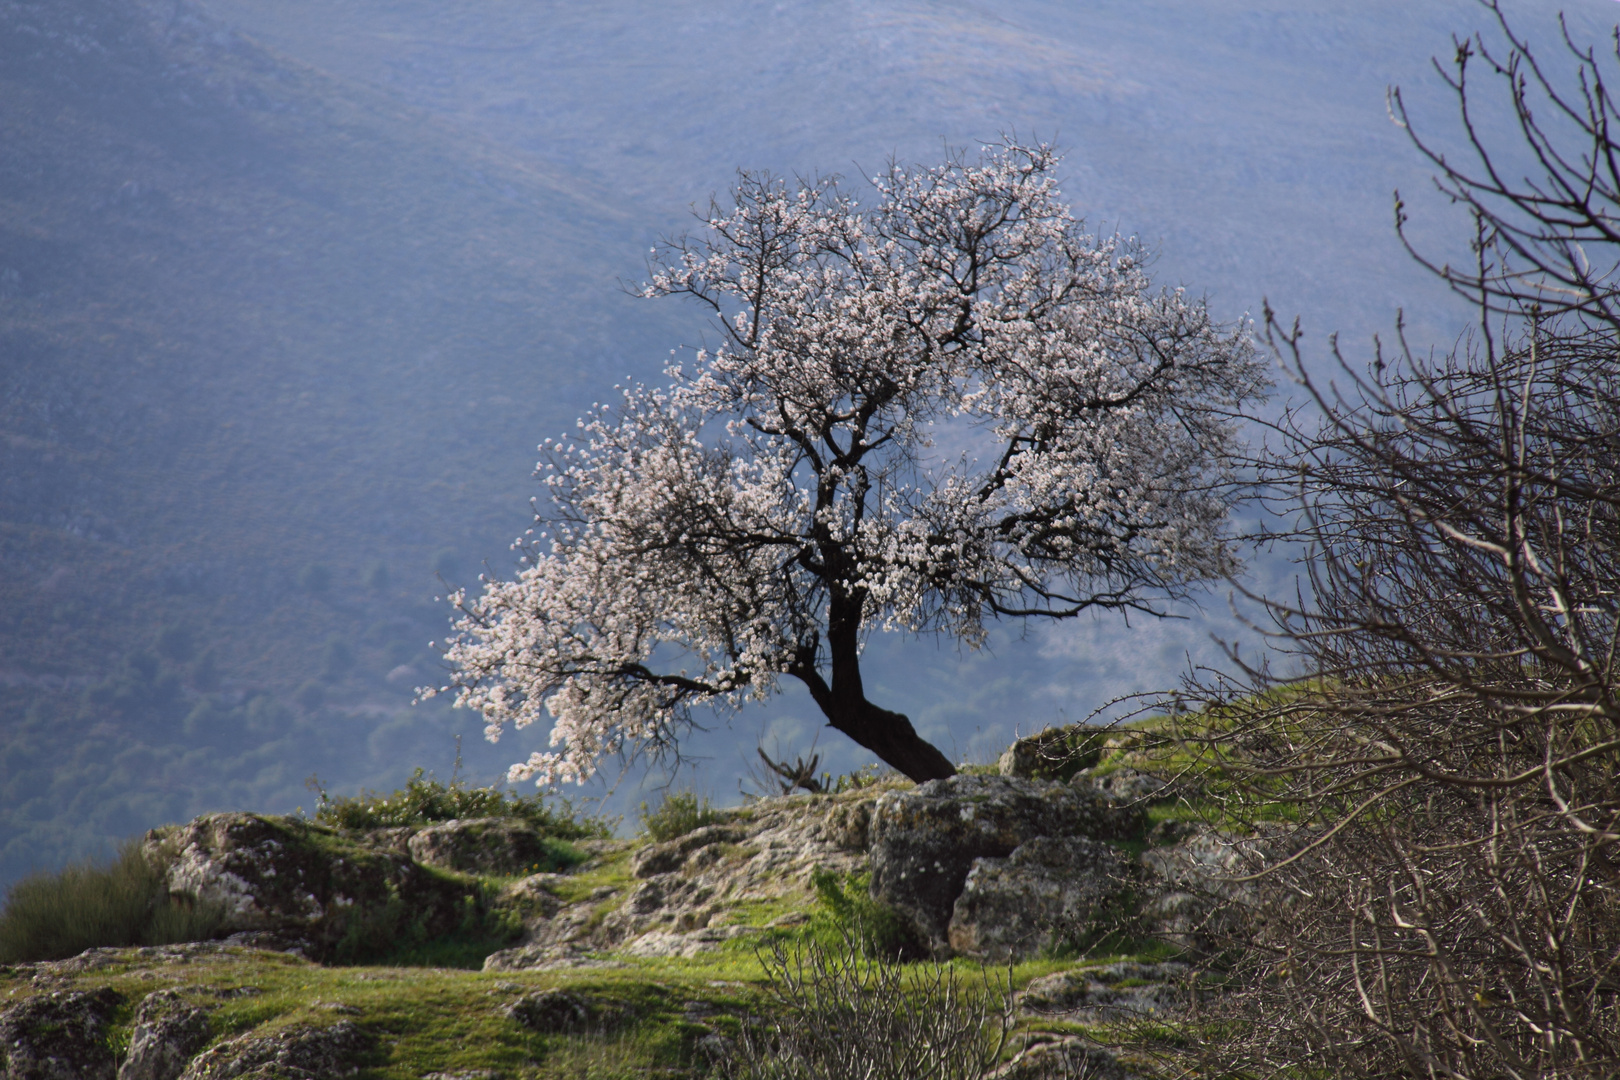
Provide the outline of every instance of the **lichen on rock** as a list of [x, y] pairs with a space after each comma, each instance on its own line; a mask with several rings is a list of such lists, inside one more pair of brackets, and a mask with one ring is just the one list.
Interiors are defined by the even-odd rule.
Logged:
[[1125, 894], [1131, 873], [1127, 859], [1109, 844], [1083, 837], [1036, 837], [1020, 845], [1008, 857], [975, 859], [952, 909], [946, 937], [955, 952], [990, 960], [1024, 959], [1083, 934], [1099, 922]]
[[954, 905], [977, 858], [1005, 858], [1022, 844], [1037, 837], [1122, 839], [1140, 832], [1143, 820], [1140, 808], [1118, 806], [1090, 786], [987, 775], [960, 775], [923, 784], [911, 791], [887, 793], [874, 804], [871, 828], [872, 895], [910, 917], [921, 936], [941, 952], [949, 947], [949, 926]]
[[375, 1037], [347, 1019], [329, 1027], [293, 1026], [266, 1031], [257, 1029], [215, 1045], [191, 1060], [180, 1080], [328, 1080], [356, 1075], [376, 1046]]
[[114, 1080], [116, 1069], [114, 1054], [107, 1041], [109, 1023], [124, 997], [114, 990], [104, 987], [93, 991], [60, 991], [38, 994], [0, 1011], [0, 1062], [5, 1080]]
[[127, 1056], [117, 1072], [118, 1080], [177, 1080], [189, 1061], [208, 1043], [210, 1028], [207, 1012], [189, 1003], [177, 990], [160, 990], [146, 996], [138, 1008]]
[[452, 820], [423, 827], [410, 836], [407, 845], [410, 855], [418, 863], [462, 872], [495, 875], [516, 875], [530, 869], [551, 870], [559, 866], [559, 844], [543, 836], [527, 822], [512, 818], [475, 818]]

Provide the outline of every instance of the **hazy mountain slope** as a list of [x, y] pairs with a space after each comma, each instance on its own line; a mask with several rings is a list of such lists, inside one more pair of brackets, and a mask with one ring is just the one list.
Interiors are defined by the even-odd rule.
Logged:
[[[1254, 307], [1265, 292], [1332, 325], [1381, 326], [1417, 280], [1388, 231], [1391, 188], [1422, 189], [1428, 174], [1384, 112], [1384, 92], [1392, 82], [1414, 88], [1421, 113], [1449, 125], [1451, 105], [1436, 94], [1429, 57], [1450, 54], [1450, 34], [1482, 25], [1483, 11], [1471, 0], [1297, 4], [1279, 0], [1067, 0], [822, 0], [780, 5], [682, 0], [652, 6], [627, 0], [591, 4], [496, 0], [475, 4], [412, 0], [204, 0], [208, 8], [282, 50], [375, 87], [515, 150], [569, 163], [677, 223], [686, 206], [725, 184], [738, 165], [800, 171], [869, 169], [888, 155], [933, 157], [944, 142], [959, 145], [1013, 131], [1056, 139], [1069, 150], [1066, 191], [1097, 224], [1139, 231], [1164, 251], [1164, 269], [1200, 289], [1213, 289], [1232, 313]], [[1601, 32], [1610, 4], [1568, 3], [1577, 31]], [[1556, 4], [1509, 4], [1543, 31]]]
[[[411, 738], [368, 749], [381, 712], [403, 707], [432, 664], [388, 687], [380, 677], [442, 635], [445, 611], [426, 607], [434, 562], [460, 577], [523, 528], [535, 442], [568, 422], [608, 376], [582, 357], [609, 358], [651, 338], [640, 310], [614, 291], [624, 258], [642, 245], [630, 216], [582, 185], [504, 160], [430, 117], [345, 86], [189, 15], [156, 24], [130, 4], [50, 4], [0, 7], [0, 386], [0, 681], [5, 684], [0, 800], [4, 874], [205, 805], [288, 804], [313, 769], [345, 787], [407, 769], [427, 753]], [[433, 763], [448, 764], [453, 747], [446, 733], [431, 737]], [[436, 714], [403, 722], [421, 737], [445, 727]], [[362, 573], [382, 565], [393, 584], [361, 588]], [[294, 690], [313, 678], [322, 684], [293, 706]]]
[[[426, 642], [444, 632], [431, 571], [465, 579], [525, 525], [534, 447], [624, 375], [651, 376], [671, 347], [700, 339], [696, 312], [624, 297], [648, 241], [745, 166], [851, 172], [893, 153], [922, 158], [1007, 131], [1057, 138], [1069, 151], [1066, 190], [1096, 226], [1140, 231], [1159, 250], [1162, 276], [1210, 292], [1227, 317], [1272, 303], [1304, 314], [1314, 343], [1336, 328], [1361, 341], [1405, 304], [1417, 339], [1448, 341], [1458, 323], [1391, 237], [1389, 190], [1422, 193], [1428, 174], [1383, 111], [1385, 85], [1400, 81], [1435, 131], [1452, 123], [1427, 61], [1483, 16], [1471, 1], [1292, 4], [1280, 1], [814, 0], [791, 4], [522, 0], [0, 0], [0, 845], [0, 880], [156, 823], [215, 808], [290, 809], [312, 770], [339, 788], [396, 781], [414, 765], [448, 766], [451, 730], [468, 731], [469, 764], [487, 778], [525, 747], [478, 745], [475, 720], [407, 706], [410, 686], [433, 673]], [[1125, 628], [1113, 621], [996, 636], [993, 655], [896, 640], [873, 644], [869, 685], [954, 755], [976, 756], [1052, 719], [1076, 719], [1114, 692], [1172, 683], [1188, 652], [1208, 657], [1215, 619]], [[698, 782], [724, 798], [761, 723], [787, 749], [807, 746], [820, 720], [792, 696], [689, 748], [714, 758]], [[1438, 244], [1457, 236], [1446, 207], [1419, 198], [1415, 229]], [[1571, 4], [1575, 35], [1598, 41], [1612, 4]], [[827, 739], [825, 765], [837, 772], [862, 764], [852, 745]], [[1553, 3], [1510, 5], [1546, 41]]]

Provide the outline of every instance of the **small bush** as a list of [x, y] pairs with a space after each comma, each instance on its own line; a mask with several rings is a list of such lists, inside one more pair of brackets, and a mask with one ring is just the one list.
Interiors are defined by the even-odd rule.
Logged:
[[542, 795], [521, 796], [493, 787], [469, 787], [453, 780], [449, 785], [427, 775], [419, 767], [403, 787], [389, 794], [366, 791], [357, 796], [330, 796], [312, 779], [319, 798], [314, 819], [319, 823], [340, 828], [357, 830], [422, 825], [462, 818], [505, 817], [520, 818], [545, 835], [564, 841], [609, 836], [609, 827], [600, 821], [580, 820], [566, 800], [547, 801]]
[[745, 1026], [736, 1042], [717, 1055], [717, 1073], [729, 1080], [817, 1080], [852, 1077], [874, 1080], [980, 1080], [995, 1073], [1012, 1032], [1015, 1007], [1010, 980], [981, 970], [978, 978], [962, 976], [949, 964], [902, 965], [894, 956], [863, 957], [858, 941], [847, 935], [829, 943], [811, 939], [792, 951], [779, 940], [760, 958], [769, 978], [770, 1020], [761, 1027]]
[[928, 956], [928, 949], [909, 919], [899, 912], [872, 897], [869, 890], [869, 874], [856, 874], [846, 878], [818, 867], [811, 873], [811, 884], [823, 909], [823, 924], [831, 927], [839, 938], [853, 942], [867, 957], [894, 959], [919, 959]]
[[12, 885], [0, 916], [0, 962], [28, 962], [65, 959], [90, 948], [164, 944], [207, 939], [215, 935], [223, 920], [223, 907], [169, 894], [163, 869], [149, 860], [136, 842], [124, 844], [117, 858], [104, 866], [91, 862], [70, 866], [56, 873], [36, 873]]
[[566, 872], [590, 858], [588, 853], [564, 841], [551, 837], [543, 837], [541, 845], [544, 853], [540, 859], [524, 867], [516, 876], [526, 876], [542, 873], [559, 873]]
[[656, 811], [650, 810], [647, 803], [642, 802], [638, 816], [644, 833], [656, 842], [667, 841], [687, 834], [699, 828], [726, 820], [724, 814], [713, 809], [706, 797], [701, 800], [692, 792], [677, 792], [666, 795]]
[[854, 771], [839, 775], [826, 787], [831, 794], [841, 794], [865, 789], [882, 782], [895, 773], [891, 770], [887, 770], [874, 763], [865, 765]]

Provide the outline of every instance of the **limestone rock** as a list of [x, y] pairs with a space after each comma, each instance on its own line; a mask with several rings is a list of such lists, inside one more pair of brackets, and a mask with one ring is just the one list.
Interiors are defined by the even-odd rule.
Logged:
[[205, 1046], [209, 1038], [209, 1019], [205, 1011], [190, 1004], [175, 990], [159, 990], [143, 999], [138, 1009], [127, 1057], [118, 1072], [118, 1080], [177, 1080], [190, 1060]]
[[115, 1080], [116, 1064], [111, 1048], [105, 1043], [109, 1021], [124, 997], [107, 987], [91, 992], [58, 992], [40, 994], [0, 1011], [0, 1065], [4, 1065], [3, 1080]]
[[1111, 904], [1120, 897], [1129, 873], [1127, 861], [1109, 844], [1081, 837], [1039, 837], [1024, 842], [1006, 858], [976, 858], [954, 903], [947, 933], [951, 948], [957, 952], [994, 961], [1029, 958], [1048, 946], [1085, 930], [1106, 914]]
[[1028, 1046], [1011, 1061], [992, 1074], [995, 1080], [1128, 1080], [1129, 1075], [1113, 1055], [1078, 1038], [1061, 1038]]
[[[868, 868], [866, 851], [849, 846], [852, 835], [869, 817], [880, 790], [864, 790], [836, 795], [796, 795], [762, 800], [734, 813], [730, 820], [648, 848], [630, 864], [641, 877], [625, 892], [608, 885], [542, 919], [527, 921], [524, 941], [486, 957], [485, 971], [547, 970], [613, 964], [602, 955], [612, 949], [632, 955], [693, 955], [713, 949], [733, 935], [760, 932], [759, 927], [728, 925], [733, 907], [785, 898], [808, 904], [813, 893], [808, 880], [817, 868], [845, 876]], [[621, 840], [602, 850], [603, 858], [615, 857], [625, 845]]]
[[1005, 858], [1024, 842], [1039, 837], [1123, 838], [1141, 830], [1141, 810], [1116, 806], [1094, 789], [1061, 783], [981, 775], [960, 775], [928, 782], [909, 792], [891, 792], [878, 799], [872, 811], [871, 834], [872, 893], [911, 918], [919, 932], [938, 949], [947, 946], [951, 912], [976, 858]]
[[539, 1034], [552, 1035], [584, 1030], [591, 1020], [591, 1012], [586, 1002], [578, 996], [560, 989], [548, 989], [527, 994], [504, 1009], [506, 1015], [523, 1026]]
[[584, 968], [614, 968], [627, 966], [621, 962], [605, 958], [591, 951], [587, 946], [574, 941], [541, 945], [528, 945], [496, 951], [485, 958], [482, 970], [486, 972], [570, 970]]
[[420, 828], [408, 841], [409, 853], [419, 863], [468, 873], [514, 875], [530, 870], [544, 871], [552, 869], [555, 858], [544, 837], [526, 822], [511, 818], [474, 818], [452, 820]]
[[1140, 859], [1152, 888], [1144, 913], [1155, 933], [1184, 948], [1199, 952], [1215, 947], [1216, 941], [1234, 928], [1235, 906], [1241, 906], [1253, 889], [1241, 879], [1272, 859], [1285, 855], [1268, 836], [1238, 838], [1211, 831], [1200, 831], [1173, 846], [1149, 849]]
[[1104, 736], [1102, 729], [1081, 725], [1073, 725], [1062, 728], [1048, 728], [1034, 735], [1018, 739], [998, 759], [998, 772], [1003, 776], [1024, 779], [1068, 780], [1080, 771], [1094, 767], [1099, 760]]
[[1102, 776], [1089, 776], [1084, 779], [1106, 795], [1121, 803], [1149, 803], [1174, 798], [1176, 788], [1167, 779], [1126, 767], [1117, 769]]
[[559, 882], [565, 880], [565, 875], [550, 873], [541, 873], [528, 876], [503, 887], [498, 895], [499, 906], [514, 911], [526, 918], [535, 917], [549, 920], [561, 910], [563, 903], [550, 889]]
[[634, 877], [645, 878], [676, 871], [684, 867], [695, 853], [714, 844], [734, 843], [742, 838], [742, 830], [726, 825], [709, 825], [665, 842], [649, 846], [632, 857], [631, 870]]
[[1059, 972], [1033, 980], [1019, 996], [1019, 1007], [1028, 1012], [1083, 1022], [1106, 1022], [1124, 1017], [1159, 1014], [1176, 1009], [1185, 1003], [1187, 991], [1184, 981], [1190, 969], [1187, 964], [1171, 961], [1152, 963], [1122, 961], [1106, 965]]
[[284, 1028], [268, 1032], [253, 1031], [217, 1044], [191, 1060], [179, 1080], [229, 1080], [235, 1078], [258, 1080], [330, 1080], [357, 1074], [375, 1046], [375, 1038], [347, 1019], [326, 1028], [302, 1027]]
[[646, 958], [692, 958], [705, 953], [717, 951], [722, 943], [737, 937], [758, 932], [759, 927], [734, 925], [723, 927], [705, 927], [687, 932], [655, 931], [643, 935], [628, 943], [622, 951], [628, 955]]
[[837, 805], [828, 813], [823, 830], [824, 838], [842, 850], [864, 852], [868, 849], [872, 803], [864, 802]]
[[221, 904], [225, 911], [224, 931], [270, 932], [282, 945], [304, 943], [317, 958], [342, 935], [348, 921], [399, 897], [423, 920], [429, 934], [448, 933], [461, 923], [466, 889], [432, 874], [399, 853], [348, 841], [334, 830], [307, 822], [242, 813], [204, 815], [169, 833], [149, 833], [145, 844], [154, 858], [167, 862], [169, 889]]

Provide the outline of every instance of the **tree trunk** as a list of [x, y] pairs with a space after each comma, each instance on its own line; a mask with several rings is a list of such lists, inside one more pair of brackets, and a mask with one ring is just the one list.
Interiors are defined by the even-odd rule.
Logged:
[[907, 716], [874, 705], [865, 698], [859, 666], [858, 640], [854, 631], [855, 619], [838, 619], [840, 605], [835, 602], [828, 638], [831, 655], [832, 678], [830, 686], [815, 665], [813, 648], [788, 672], [803, 681], [832, 727], [846, 735], [916, 783], [953, 776], [957, 771], [945, 755], [917, 734]]
[[956, 769], [941, 751], [917, 735], [907, 716], [874, 705], [862, 698], [853, 708], [827, 714], [830, 725], [872, 752], [883, 761], [917, 783], [955, 775]]

